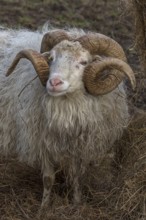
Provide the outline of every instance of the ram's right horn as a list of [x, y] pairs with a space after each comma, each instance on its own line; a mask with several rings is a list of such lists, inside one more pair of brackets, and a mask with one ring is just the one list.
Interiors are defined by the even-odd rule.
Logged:
[[60, 30], [56, 30], [56, 31], [49, 32], [44, 35], [42, 40], [41, 47], [41, 48], [40, 52], [43, 53], [49, 51], [57, 44], [64, 40], [72, 40], [72, 38], [64, 31]]
[[41, 54], [36, 51], [30, 50], [32, 49], [26, 49], [28, 50], [23, 50], [18, 53], [13, 61], [6, 74], [6, 76], [9, 76], [14, 70], [21, 58], [25, 58], [29, 60], [33, 64], [34, 68], [36, 71], [43, 86], [45, 86], [48, 79], [49, 73], [49, 66], [47, 62], [47, 60], [46, 53], [42, 54]]

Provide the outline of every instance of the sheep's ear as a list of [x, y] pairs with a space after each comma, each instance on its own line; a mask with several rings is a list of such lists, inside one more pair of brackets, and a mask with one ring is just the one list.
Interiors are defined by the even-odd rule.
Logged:
[[103, 95], [108, 93], [115, 89], [121, 82], [125, 77], [126, 76], [128, 77], [134, 90], [136, 83], [134, 74], [130, 66], [125, 62], [119, 59], [115, 58], [108, 58], [110, 57], [102, 58], [100, 56], [100, 60], [97, 60], [88, 65], [85, 69], [83, 79], [85, 87], [90, 94], [95, 95]]
[[36, 51], [34, 51], [30, 49], [26, 50], [23, 50], [18, 53], [13, 61], [6, 74], [6, 76], [9, 76], [14, 70], [21, 58], [25, 58], [29, 60], [33, 65], [43, 86], [45, 86], [48, 79], [49, 71], [49, 66], [46, 59], [43, 55], [44, 54], [41, 54]]
[[53, 59], [53, 58], [50, 52], [46, 52], [42, 54], [44, 58], [47, 62], [49, 65], [50, 63]]
[[103, 56], [97, 55], [93, 55], [92, 58], [92, 62], [99, 61], [101, 61], [103, 58]]

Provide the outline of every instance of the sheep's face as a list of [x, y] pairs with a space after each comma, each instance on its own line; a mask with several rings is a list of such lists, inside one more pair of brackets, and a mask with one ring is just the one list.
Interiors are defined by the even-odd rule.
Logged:
[[50, 52], [48, 56], [49, 60], [50, 72], [46, 87], [49, 94], [53, 96], [58, 96], [74, 92], [74, 91], [83, 89], [84, 91], [84, 86], [82, 80], [83, 75], [85, 67], [90, 63], [92, 59], [90, 53], [82, 47], [80, 43], [78, 42], [72, 42], [65, 40], [64, 40], [53, 48]]

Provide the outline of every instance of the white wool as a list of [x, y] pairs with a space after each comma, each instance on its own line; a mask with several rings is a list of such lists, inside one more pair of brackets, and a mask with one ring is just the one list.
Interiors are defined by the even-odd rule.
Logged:
[[[41, 84], [38, 78], [28, 84], [36, 75], [35, 71], [31, 63], [27, 60], [21, 60], [14, 72], [10, 77], [5, 77], [5, 74], [16, 54], [21, 50], [30, 48], [39, 51], [42, 38], [45, 33], [33, 32], [26, 30], [17, 31], [11, 30], [2, 30], [0, 34], [0, 95], [0, 151], [10, 153], [13, 151], [17, 152], [20, 160], [25, 161], [31, 165], [38, 163], [43, 167], [50, 163], [65, 167], [69, 166], [70, 162], [73, 158], [81, 161], [83, 168], [91, 161], [97, 161], [112, 146], [115, 141], [120, 138], [124, 129], [127, 125], [129, 118], [126, 96], [124, 87], [122, 83], [113, 91], [108, 94], [96, 97], [78, 90], [65, 96], [52, 97], [47, 94], [45, 89]], [[84, 34], [84, 31], [72, 30], [67, 32], [74, 36], [80, 36]], [[23, 91], [26, 84], [27, 86]]]

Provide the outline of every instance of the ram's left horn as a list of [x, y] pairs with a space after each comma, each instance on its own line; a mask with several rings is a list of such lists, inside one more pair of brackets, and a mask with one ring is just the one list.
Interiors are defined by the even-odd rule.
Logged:
[[36, 51], [29, 49], [25, 50], [23, 50], [18, 53], [13, 61], [6, 74], [6, 76], [9, 76], [14, 70], [21, 58], [25, 58], [29, 60], [33, 65], [43, 86], [45, 86], [48, 78], [49, 72], [49, 66], [47, 62], [46, 54], [41, 54]]
[[113, 39], [102, 34], [96, 33], [98, 34], [86, 34], [76, 39], [76, 40], [80, 42], [83, 47], [87, 50], [93, 55], [103, 55], [107, 57], [114, 57], [122, 60], [126, 62], [127, 60], [127, 59], [124, 52], [122, 47], [114, 40]]
[[[133, 89], [135, 88], [136, 84], [135, 77], [133, 71], [129, 65], [125, 62], [121, 60], [116, 58], [111, 58], [107, 57], [105, 58], [101, 58], [100, 60], [96, 61], [93, 62], [86, 67], [84, 73], [83, 79], [85, 87], [89, 93], [96, 96], [97, 95], [103, 95], [108, 93], [115, 89], [122, 81], [127, 75]], [[105, 75], [104, 72], [105, 70], [108, 70]], [[110, 70], [111, 68], [111, 72]]]

